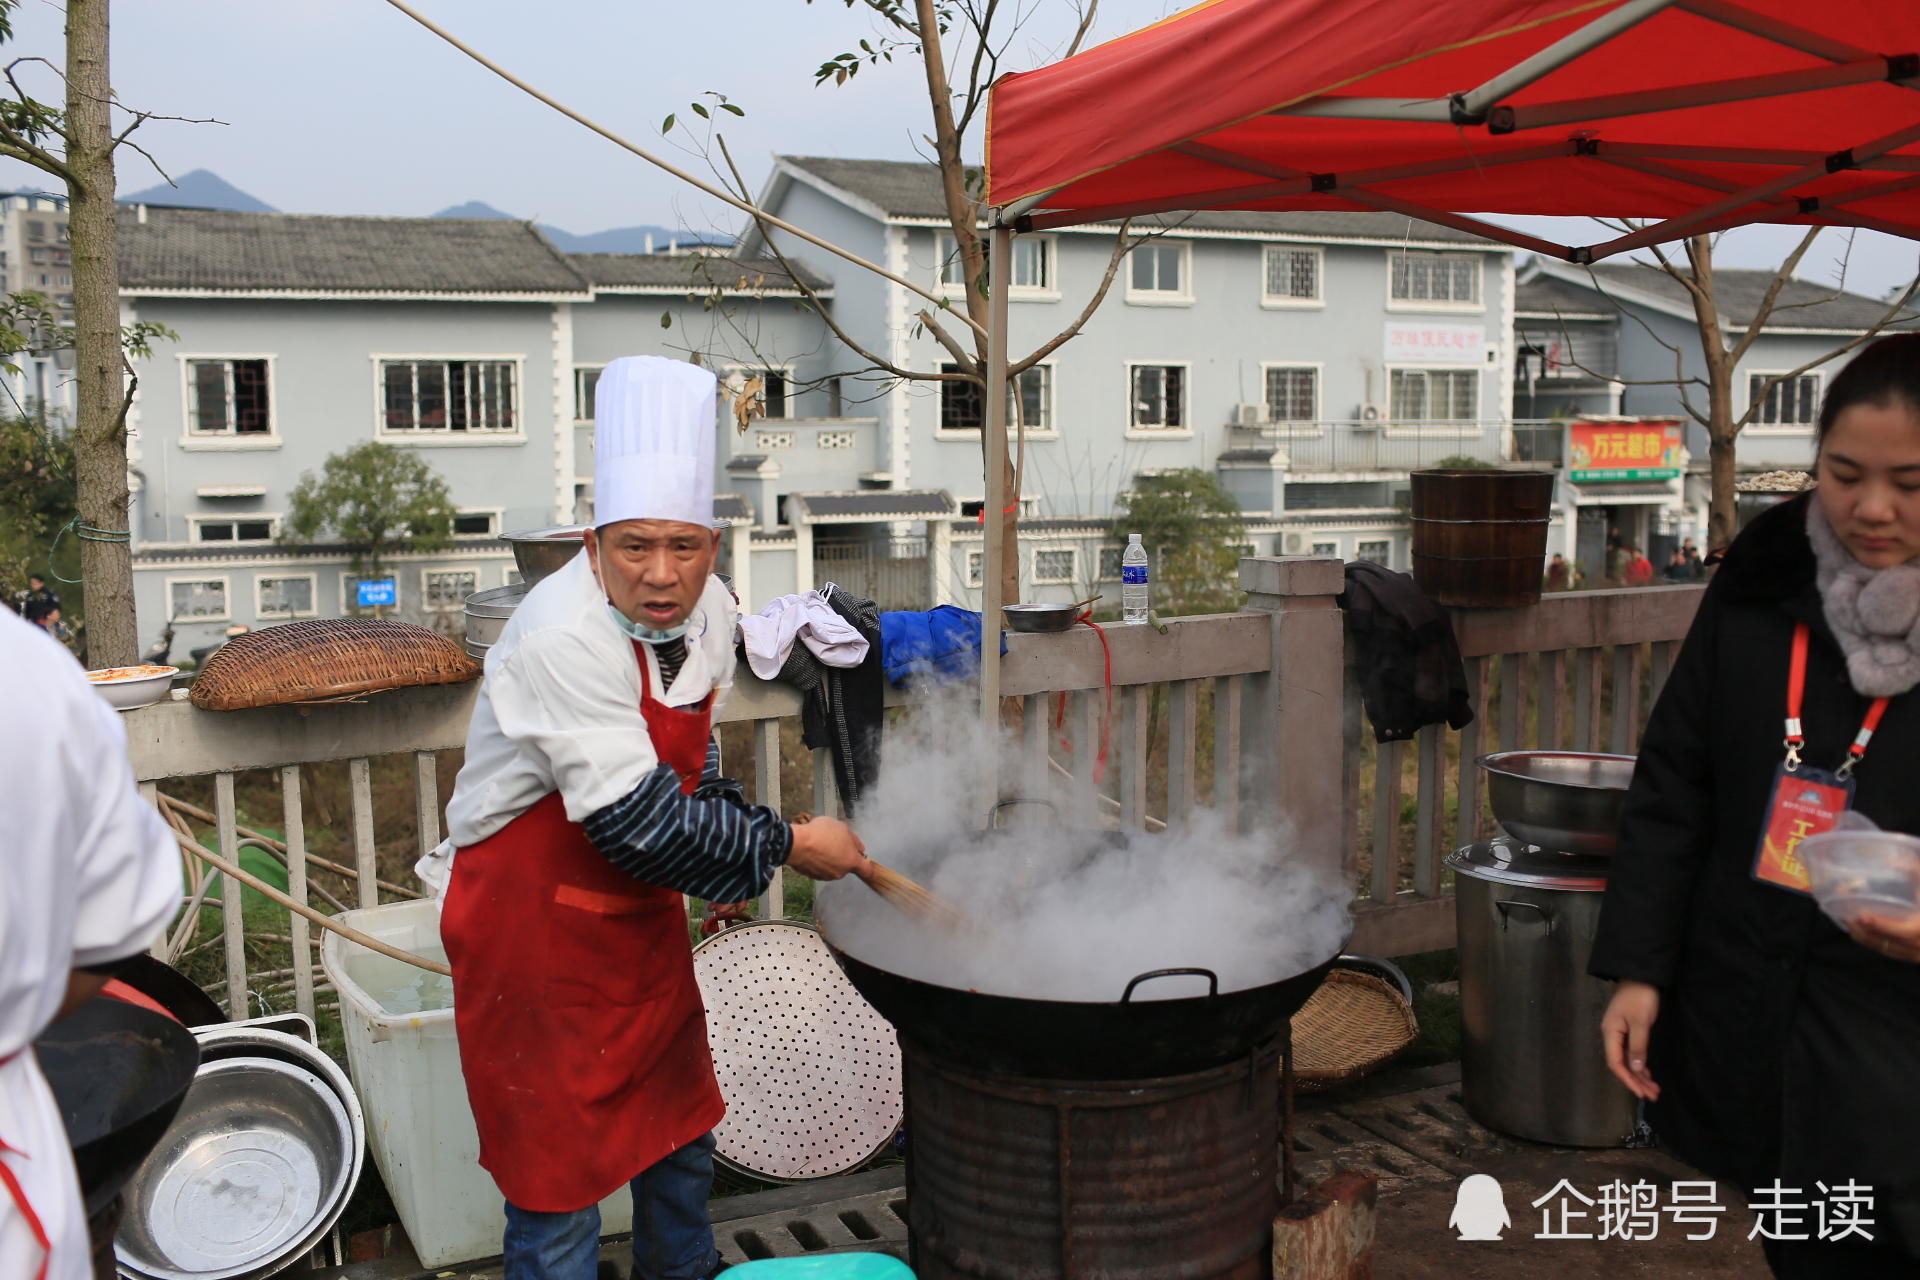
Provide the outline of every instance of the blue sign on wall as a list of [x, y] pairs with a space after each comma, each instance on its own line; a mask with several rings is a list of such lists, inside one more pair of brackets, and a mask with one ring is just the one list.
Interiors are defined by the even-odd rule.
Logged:
[[392, 606], [397, 605], [397, 585], [394, 577], [375, 580], [362, 580], [357, 583], [357, 602], [359, 607]]

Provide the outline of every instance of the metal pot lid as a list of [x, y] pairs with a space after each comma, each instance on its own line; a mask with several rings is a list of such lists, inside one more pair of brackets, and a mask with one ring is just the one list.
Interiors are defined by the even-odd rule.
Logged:
[[1569, 854], [1539, 849], [1504, 836], [1455, 850], [1446, 857], [1445, 864], [1459, 875], [1496, 883], [1528, 887], [1582, 891], [1605, 890], [1611, 857]]
[[716, 1158], [722, 1165], [767, 1181], [797, 1182], [848, 1172], [874, 1157], [891, 1141], [903, 1118], [900, 1049], [893, 1029], [852, 986], [815, 928], [789, 921], [761, 921], [730, 928], [701, 942], [693, 951], [695, 973], [705, 1005], [712, 1056], [728, 1114], [716, 1129]]

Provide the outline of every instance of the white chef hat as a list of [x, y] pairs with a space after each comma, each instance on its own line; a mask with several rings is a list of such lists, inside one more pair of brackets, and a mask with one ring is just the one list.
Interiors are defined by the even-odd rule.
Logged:
[[653, 355], [618, 358], [603, 369], [595, 391], [595, 526], [631, 519], [673, 520], [710, 527], [713, 522], [717, 397], [717, 379], [710, 371], [683, 361]]

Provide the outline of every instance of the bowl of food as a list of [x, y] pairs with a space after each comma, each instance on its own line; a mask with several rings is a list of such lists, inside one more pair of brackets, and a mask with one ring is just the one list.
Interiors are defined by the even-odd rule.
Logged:
[[1795, 851], [1807, 867], [1813, 895], [1823, 911], [1844, 929], [1860, 916], [1869, 913], [1895, 921], [1920, 916], [1920, 838], [1898, 833], [1874, 830], [1838, 830], [1802, 839]]
[[130, 710], [154, 704], [167, 696], [172, 680], [181, 673], [173, 666], [153, 664], [91, 670], [86, 673], [88, 680], [109, 704], [120, 710]]
[[1621, 813], [1635, 766], [1635, 757], [1589, 753], [1520, 750], [1479, 756], [1477, 763], [1487, 776], [1489, 802], [1495, 818], [1511, 836], [1547, 851], [1605, 857], [1614, 852]]

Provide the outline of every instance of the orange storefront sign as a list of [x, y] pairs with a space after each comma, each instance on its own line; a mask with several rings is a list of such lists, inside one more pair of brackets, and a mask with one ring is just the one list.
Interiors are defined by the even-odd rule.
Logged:
[[1569, 426], [1569, 478], [1576, 482], [1651, 480], [1669, 480], [1682, 474], [1683, 428], [1677, 420], [1628, 422], [1603, 422], [1573, 421]]

